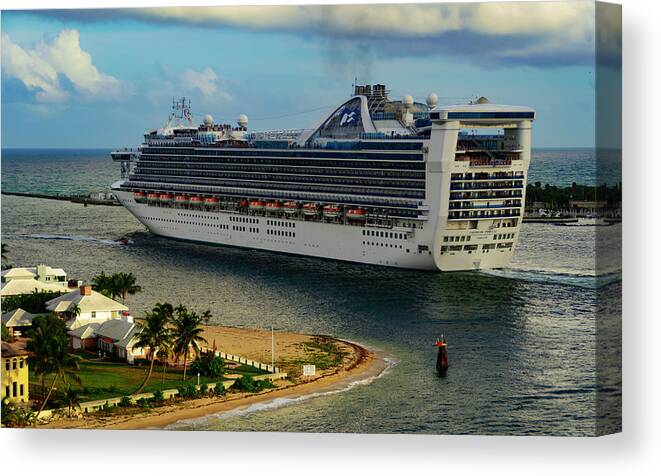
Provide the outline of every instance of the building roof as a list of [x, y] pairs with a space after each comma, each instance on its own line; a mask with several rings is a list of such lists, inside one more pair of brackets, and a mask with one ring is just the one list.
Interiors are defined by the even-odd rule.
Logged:
[[124, 319], [112, 319], [102, 323], [95, 331], [96, 335], [108, 338], [114, 341], [122, 341], [127, 338], [140, 332], [143, 329], [139, 325]]
[[66, 278], [66, 272], [61, 268], [55, 268], [45, 265], [39, 265], [39, 267], [34, 266], [32, 267], [16, 267], [5, 270], [2, 271], [2, 277], [6, 279], [22, 279], [37, 278], [39, 269], [40, 267], [46, 276], [54, 276]]
[[8, 327], [22, 327], [31, 326], [33, 318], [37, 315], [28, 312], [20, 308], [17, 308], [2, 315], [1, 319], [4, 324]]
[[36, 290], [39, 292], [61, 292], [63, 293], [67, 291], [66, 283], [47, 282], [39, 281], [33, 278], [29, 278], [25, 279], [12, 279], [8, 282], [2, 283], [2, 287], [0, 293], [1, 297], [26, 294], [30, 294]]
[[17, 279], [23, 279], [36, 278], [36, 268], [16, 267], [17, 268], [12, 268], [5, 270], [1, 272], [2, 278]]
[[63, 312], [67, 310], [75, 304], [79, 307], [81, 312], [117, 311], [127, 311], [128, 307], [111, 299], [96, 291], [91, 291], [91, 295], [83, 295], [79, 289], [50, 300], [46, 302], [46, 309], [55, 312]]
[[68, 332], [69, 335], [81, 339], [85, 339], [92, 338], [96, 336], [95, 332], [102, 323], [88, 323], [74, 329]]
[[22, 356], [31, 355], [26, 349], [27, 339], [16, 339], [15, 341], [10, 343], [3, 341], [1, 343], [1, 353], [3, 358], [10, 357]]

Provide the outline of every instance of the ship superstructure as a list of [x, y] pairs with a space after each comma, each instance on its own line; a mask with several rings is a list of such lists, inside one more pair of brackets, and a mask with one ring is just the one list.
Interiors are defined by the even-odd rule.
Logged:
[[164, 127], [146, 133], [139, 149], [114, 151], [111, 157], [121, 163], [122, 178], [111, 187], [118, 200], [154, 234], [172, 238], [365, 263], [416, 269], [449, 271], [504, 267], [509, 263], [517, 243], [525, 200], [526, 176], [530, 160], [532, 108], [490, 104], [484, 97], [467, 105], [439, 106], [436, 94], [430, 94], [425, 103], [415, 102], [410, 95], [393, 102], [385, 85], [354, 86], [354, 94], [310, 129], [248, 132], [248, 118], [241, 114], [236, 125], [218, 124], [207, 114], [202, 125], [194, 126], [188, 101], [174, 102], [173, 113]]

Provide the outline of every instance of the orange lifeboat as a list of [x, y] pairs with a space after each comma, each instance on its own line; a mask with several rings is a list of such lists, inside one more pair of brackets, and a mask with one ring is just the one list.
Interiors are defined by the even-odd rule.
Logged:
[[160, 195], [160, 201], [163, 203], [170, 203], [173, 201], [174, 197], [172, 194], [166, 193]]
[[290, 201], [284, 203], [284, 212], [287, 214], [293, 214], [297, 213], [299, 209], [299, 204], [296, 202]]
[[158, 193], [149, 193], [147, 196], [147, 200], [150, 202], [156, 202], [160, 200], [160, 194]]
[[282, 205], [281, 203], [276, 201], [277, 202], [270, 202], [266, 204], [266, 210], [270, 212], [275, 213], [280, 212], [282, 209]]
[[202, 197], [198, 196], [191, 196], [190, 199], [190, 204], [193, 205], [199, 206], [203, 204], [204, 200]]
[[141, 202], [145, 200], [147, 196], [145, 192], [137, 191], [133, 193], [134, 200], [137, 202]]
[[313, 203], [307, 203], [303, 205], [303, 213], [308, 216], [316, 216], [318, 212], [317, 204]]
[[174, 199], [175, 203], [178, 204], [188, 204], [189, 202], [189, 197], [185, 195], [176, 195]]
[[239, 207], [240, 207], [244, 208], [249, 206], [249, 201], [244, 199], [239, 202]]
[[353, 220], [365, 220], [366, 216], [365, 217], [366, 213], [365, 210], [361, 208], [355, 208], [347, 210], [346, 215], [348, 219]]
[[220, 201], [218, 198], [214, 197], [206, 197], [204, 201], [206, 207], [213, 208], [219, 206]]
[[264, 201], [258, 200], [254, 200], [256, 201], [251, 201], [249, 205], [250, 210], [257, 211], [262, 211], [266, 207], [266, 203]]
[[341, 216], [342, 212], [341, 208], [339, 206], [333, 205], [327, 205], [323, 207], [323, 213], [326, 218], [336, 218], [340, 216]]

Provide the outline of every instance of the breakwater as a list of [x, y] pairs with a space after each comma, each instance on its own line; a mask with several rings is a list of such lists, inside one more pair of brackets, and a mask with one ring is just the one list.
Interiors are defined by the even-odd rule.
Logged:
[[26, 197], [54, 200], [67, 201], [75, 203], [80, 203], [86, 206], [92, 205], [121, 206], [114, 198], [98, 198], [88, 195], [58, 195], [30, 192], [14, 192], [2, 191], [2, 195], [8, 195]]

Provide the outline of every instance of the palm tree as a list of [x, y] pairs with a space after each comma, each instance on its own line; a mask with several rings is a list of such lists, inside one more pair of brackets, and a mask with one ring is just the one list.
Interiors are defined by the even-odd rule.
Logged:
[[26, 349], [34, 354], [30, 357], [30, 363], [36, 374], [40, 375], [43, 393], [45, 376], [49, 374], [54, 376], [47, 394], [42, 402], [37, 415], [44, 409], [51, 396], [58, 379], [67, 384], [69, 378], [80, 384], [80, 379], [74, 372], [79, 369], [80, 357], [68, 352], [68, 340], [64, 322], [52, 314], [44, 316], [39, 316], [34, 319], [28, 335], [29, 339]]
[[65, 327], [64, 322], [52, 314], [45, 316], [38, 316], [34, 318], [32, 325], [27, 334], [29, 339], [26, 347], [32, 354], [29, 358], [29, 363], [30, 367], [40, 379], [41, 387], [41, 397], [44, 398], [45, 388], [45, 379], [46, 375], [52, 372], [51, 363], [51, 354], [57, 338]]
[[135, 346], [148, 349], [149, 365], [148, 371], [143, 382], [134, 394], [140, 393], [145, 387], [150, 379], [157, 354], [171, 347], [172, 336], [168, 324], [172, 319], [174, 311], [173, 306], [168, 303], [157, 303], [151, 312], [147, 312], [145, 316], [145, 321]]
[[183, 376], [184, 381], [186, 378], [187, 362], [190, 349], [191, 346], [197, 355], [200, 351], [199, 342], [208, 342], [202, 337], [203, 329], [200, 327], [202, 323], [207, 322], [211, 316], [210, 311], [205, 311], [201, 316], [193, 312], [189, 312], [185, 306], [181, 305], [176, 308], [176, 314], [173, 320], [174, 344], [174, 351], [177, 356], [183, 356], [184, 361]]
[[8, 259], [7, 254], [8, 252], [6, 243], [2, 243], [1, 246], [1, 259], [3, 263], [2, 264], [2, 269], [10, 268], [11, 266], [5, 263]]
[[80, 315], [82, 311], [81, 310], [81, 309], [77, 303], [72, 303], [67, 309], [65, 312], [66, 316], [70, 319], [74, 319]]
[[123, 273], [118, 273], [112, 276], [113, 288], [117, 294], [118, 297], [119, 295], [122, 299], [123, 304], [128, 296], [129, 295], [133, 295], [137, 293], [142, 291], [141, 286], [137, 285], [135, 276], [131, 273], [125, 273], [121, 272]]
[[113, 276], [104, 274], [106, 272], [102, 272], [99, 274], [94, 276], [92, 280], [92, 285], [94, 290], [103, 294], [108, 297], [114, 298], [118, 295], [113, 277]]
[[59, 399], [61, 403], [65, 405], [68, 409], [68, 417], [71, 418], [72, 410], [75, 409], [80, 409], [80, 392], [74, 388], [70, 384], [65, 391]]

